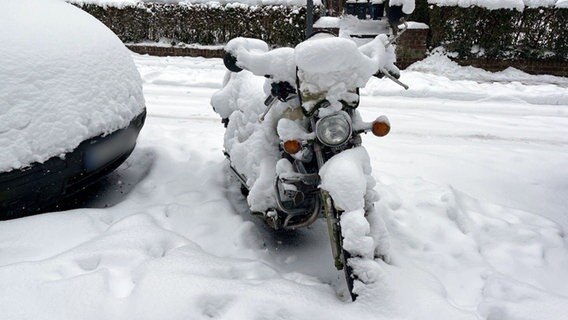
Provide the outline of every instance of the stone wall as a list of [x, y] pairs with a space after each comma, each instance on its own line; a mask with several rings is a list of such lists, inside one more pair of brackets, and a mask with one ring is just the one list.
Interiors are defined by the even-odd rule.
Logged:
[[413, 63], [421, 60], [426, 57], [427, 49], [427, 41], [429, 33], [429, 29], [409, 29], [401, 35], [397, 42], [396, 52], [397, 58], [397, 66], [403, 70]]
[[127, 48], [134, 52], [141, 54], [146, 54], [156, 56], [189, 56], [194, 57], [217, 58], [222, 58], [224, 55], [224, 49], [191, 48], [177, 47], [165, 47], [146, 45], [130, 45], [126, 44]]
[[[396, 51], [397, 55], [397, 66], [404, 69], [413, 63], [421, 60], [426, 56], [427, 48], [427, 43], [428, 29], [409, 29], [399, 39]], [[212, 58], [222, 58], [224, 54], [224, 49], [208, 48], [167, 47], [161, 46], [130, 44], [126, 46], [132, 51], [141, 54], [147, 54], [157, 56], [186, 56]], [[338, 34], [338, 29], [328, 29], [326, 31]]]

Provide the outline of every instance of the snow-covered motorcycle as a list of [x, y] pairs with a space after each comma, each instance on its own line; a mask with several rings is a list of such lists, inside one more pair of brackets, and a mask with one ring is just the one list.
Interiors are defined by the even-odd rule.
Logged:
[[360, 97], [359, 90], [372, 76], [380, 74], [396, 80], [399, 71], [393, 64], [395, 57], [391, 36], [381, 35], [359, 48], [351, 39], [339, 38], [327, 33], [318, 33], [293, 48], [281, 48], [270, 50], [265, 42], [256, 39], [238, 38], [231, 40], [226, 46], [225, 66], [229, 69], [225, 77], [223, 88], [214, 95], [211, 102], [216, 112], [220, 114], [226, 127], [224, 146], [230, 169], [241, 185], [252, 213], [260, 216], [274, 229], [291, 230], [309, 226], [321, 215], [326, 219], [336, 268], [344, 270], [351, 298], [355, 300], [359, 287], [364, 285], [365, 264], [375, 259], [385, 259], [387, 243], [386, 230], [380, 216], [374, 210], [373, 203], [377, 200], [368, 153], [361, 145], [361, 135], [368, 132], [380, 137], [387, 135], [391, 127], [388, 120], [384, 115], [371, 122], [364, 122], [357, 109]]

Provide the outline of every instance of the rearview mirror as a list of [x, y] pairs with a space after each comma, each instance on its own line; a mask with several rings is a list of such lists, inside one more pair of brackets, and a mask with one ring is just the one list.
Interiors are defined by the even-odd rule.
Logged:
[[408, 15], [403, 12], [402, 7], [403, 6], [397, 5], [395, 6], [387, 6], [386, 11], [387, 17], [390, 25], [394, 27], [399, 25], [405, 20]]
[[243, 70], [243, 69], [237, 66], [237, 58], [230, 53], [231, 52], [226, 52], [223, 59], [224, 64], [226, 68], [232, 72], [239, 72]]

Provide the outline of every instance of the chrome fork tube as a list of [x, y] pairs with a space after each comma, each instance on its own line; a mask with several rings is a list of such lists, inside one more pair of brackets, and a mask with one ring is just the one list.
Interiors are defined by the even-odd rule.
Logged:
[[[321, 169], [324, 164], [323, 153], [322, 154], [321, 144], [316, 140], [313, 145], [315, 156], [316, 154], [316, 159], [318, 167], [318, 172], [320, 168]], [[311, 124], [312, 130], [315, 130], [315, 121], [313, 117], [311, 119]]]

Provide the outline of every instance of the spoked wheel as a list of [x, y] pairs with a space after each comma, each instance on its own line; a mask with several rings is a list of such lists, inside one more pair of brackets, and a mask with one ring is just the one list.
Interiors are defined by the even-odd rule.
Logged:
[[240, 186], [240, 191], [242, 195], [246, 198], [248, 197], [249, 193], [249, 192], [248, 188], [241, 183]]
[[[354, 259], [363, 259], [359, 254], [355, 254], [344, 249], [344, 238], [340, 221], [343, 211], [338, 210], [334, 207], [332, 198], [325, 191], [322, 192], [323, 208], [328, 224], [328, 229], [330, 236], [332, 251], [334, 257], [335, 265], [338, 270], [343, 270], [345, 277], [348, 290], [352, 301], [356, 300], [358, 296], [354, 291], [354, 285], [356, 281], [361, 281], [353, 268], [352, 264]], [[365, 206], [365, 218], [371, 210], [372, 206]]]
[[358, 277], [354, 274], [353, 269], [349, 264], [349, 259], [353, 257], [350, 252], [343, 248], [343, 240], [344, 240], [341, 228], [340, 220], [341, 212], [334, 208], [333, 201], [325, 191], [322, 195], [324, 213], [328, 224], [328, 229], [336, 268], [344, 271], [347, 287], [352, 301], [356, 301], [357, 295], [353, 292], [354, 284]]
[[343, 237], [341, 231], [341, 227], [339, 223], [339, 218], [338, 220], [336, 230], [336, 239], [340, 239], [339, 244], [341, 259], [343, 263], [343, 269], [347, 285], [348, 290], [352, 301], [355, 301], [357, 297], [357, 294], [353, 292], [354, 283], [356, 279], [357, 281], [357, 276], [353, 273], [353, 269], [347, 261], [353, 256], [347, 250], [343, 249]]

